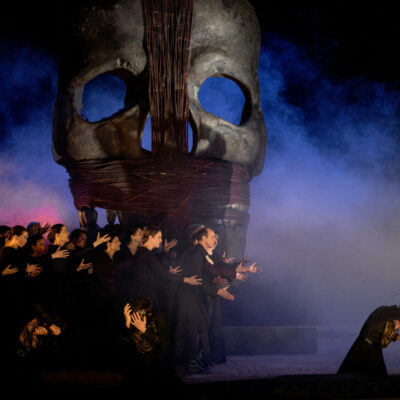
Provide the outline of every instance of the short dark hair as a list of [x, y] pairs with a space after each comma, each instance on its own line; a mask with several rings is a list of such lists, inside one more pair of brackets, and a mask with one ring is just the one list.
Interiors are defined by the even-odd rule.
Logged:
[[5, 233], [5, 237], [7, 240], [11, 240], [13, 236], [20, 236], [24, 233], [22, 232], [27, 232], [27, 230], [24, 226], [18, 225], [17, 225], [13, 227]]
[[29, 237], [27, 243], [27, 244], [29, 251], [33, 245], [36, 245], [39, 240], [44, 239], [44, 237], [43, 236], [39, 234], [36, 234]]
[[186, 230], [187, 234], [187, 238], [189, 241], [193, 241], [194, 235], [204, 228], [205, 226], [201, 224], [191, 224], [193, 225], [189, 225]]
[[112, 225], [108, 224], [104, 226], [100, 233], [102, 236], [108, 234], [110, 237], [110, 241], [114, 239], [117, 235], [120, 239], [121, 233], [121, 226], [118, 224], [116, 224]]
[[144, 229], [144, 225], [139, 223], [131, 226], [126, 227], [125, 230], [123, 237], [124, 241], [125, 244], [129, 244], [131, 236], [136, 234], [139, 229], [143, 231]]
[[82, 233], [86, 235], [87, 237], [87, 232], [85, 230], [79, 229], [74, 229], [70, 234], [70, 241], [74, 243], [77, 241]]
[[208, 237], [208, 228], [205, 227], [201, 229], [198, 232], [193, 235], [193, 240], [201, 241], [203, 237]]

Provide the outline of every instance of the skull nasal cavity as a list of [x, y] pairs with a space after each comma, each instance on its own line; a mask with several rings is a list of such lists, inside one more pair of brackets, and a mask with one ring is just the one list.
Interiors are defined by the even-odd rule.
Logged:
[[242, 90], [233, 80], [222, 77], [210, 77], [204, 81], [200, 88], [198, 96], [200, 102], [204, 110], [233, 124], [238, 125], [241, 123], [242, 115], [246, 99]]
[[[152, 151], [152, 136], [151, 119], [150, 115], [149, 115], [146, 121], [144, 129], [142, 134], [141, 145], [142, 149], [146, 150], [150, 152]], [[191, 153], [193, 148], [194, 142], [194, 136], [192, 127], [190, 123], [188, 125], [188, 153]]]
[[115, 75], [106, 73], [98, 76], [87, 83], [84, 89], [82, 101], [83, 108], [81, 112], [81, 116], [90, 122], [95, 122], [109, 117], [115, 114], [124, 108], [125, 104], [124, 105], [127, 87], [124, 81]]

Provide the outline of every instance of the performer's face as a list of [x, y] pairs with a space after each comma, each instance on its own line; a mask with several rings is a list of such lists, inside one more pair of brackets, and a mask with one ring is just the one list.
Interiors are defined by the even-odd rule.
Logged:
[[397, 330], [400, 329], [400, 321], [399, 320], [395, 320], [393, 321], [395, 325], [395, 329]]
[[120, 250], [120, 247], [121, 243], [118, 237], [119, 236], [115, 236], [111, 241], [109, 246], [110, 250], [111, 250], [116, 252]]
[[162, 233], [160, 230], [153, 238], [154, 247], [157, 248], [159, 248], [161, 246], [162, 240]]
[[46, 250], [45, 244], [45, 240], [43, 239], [39, 239], [34, 246], [33, 244], [32, 246], [32, 250], [37, 254], [41, 255], [45, 254]]
[[57, 233], [59, 241], [66, 242], [69, 240], [69, 233], [66, 227], [64, 226], [63, 226], [58, 234]]
[[211, 249], [215, 249], [215, 248], [217, 244], [217, 237], [215, 233], [212, 229], [207, 229], [208, 235], [202, 238], [202, 241], [204, 246], [206, 250]]
[[20, 248], [25, 246], [27, 242], [28, 237], [28, 233], [27, 231], [23, 231], [18, 237], [16, 234], [15, 239], [15, 241], [18, 247], [20, 247]]
[[136, 229], [138, 230], [134, 234], [130, 236], [131, 240], [138, 243], [142, 243], [143, 236], [143, 232], [142, 229]]

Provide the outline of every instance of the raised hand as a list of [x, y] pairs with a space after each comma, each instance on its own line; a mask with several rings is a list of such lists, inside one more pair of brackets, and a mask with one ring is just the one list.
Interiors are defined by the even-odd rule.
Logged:
[[201, 278], [197, 278], [197, 274], [190, 277], [185, 277], [183, 282], [193, 286], [202, 285], [202, 280]]
[[11, 265], [8, 265], [7, 267], [2, 270], [2, 274], [3, 276], [10, 275], [14, 274], [18, 272], [18, 268], [16, 267], [11, 267]]
[[249, 268], [248, 272], [251, 273], [259, 273], [261, 271], [261, 267], [256, 265], [256, 263], [254, 263], [247, 268]]
[[238, 273], [237, 271], [236, 275], [236, 279], [244, 282], [247, 279], [248, 275], [247, 273]]
[[79, 272], [79, 271], [91, 268], [93, 264], [91, 262], [87, 263], [84, 262], [84, 259], [82, 259], [78, 267], [77, 268], [77, 272]]
[[35, 335], [46, 335], [48, 334], [48, 330], [44, 327], [42, 326], [40, 326], [36, 328], [35, 329], [33, 333]]
[[131, 325], [132, 320], [131, 319], [132, 309], [129, 303], [127, 303], [124, 307], [124, 311], [123, 309], [125, 320], [125, 324], [128, 329]]
[[26, 272], [29, 276], [34, 277], [40, 274], [40, 273], [44, 269], [37, 264], [30, 264], [28, 263], [25, 270], [26, 270]]
[[232, 301], [234, 300], [234, 296], [230, 293], [228, 291], [229, 286], [225, 286], [227, 287], [221, 288], [217, 291], [217, 295], [224, 298], [224, 299]]
[[227, 263], [229, 263], [233, 261], [234, 259], [234, 257], [226, 257], [226, 252], [224, 251], [221, 257], [222, 262]]
[[144, 314], [143, 319], [140, 317], [138, 313], [134, 312], [131, 315], [131, 324], [142, 333], [145, 333], [147, 328], [146, 327], [147, 319], [145, 315]]
[[169, 242], [165, 239], [163, 247], [163, 249], [165, 252], [169, 252], [172, 248], [176, 246], [178, 240], [174, 239]]
[[57, 325], [53, 324], [49, 327], [50, 332], [54, 335], [56, 336], [60, 335], [61, 331], [61, 330]]
[[100, 236], [100, 233], [98, 233], [97, 236], [96, 241], [93, 242], [93, 247], [96, 247], [111, 240], [111, 239], [110, 235], [106, 234], [107, 235]]
[[241, 260], [239, 264], [236, 268], [236, 273], [244, 273], [248, 272], [248, 267], [245, 267], [243, 266], [244, 260]]
[[171, 265], [169, 268], [169, 273], [176, 275], [178, 275], [182, 272], [182, 268], [179, 266], [178, 266], [174, 268]]
[[51, 226], [49, 223], [47, 223], [42, 227], [40, 228], [40, 232], [38, 232], [42, 235], [43, 235], [50, 230]]
[[54, 253], [51, 254], [52, 259], [61, 259], [68, 258], [69, 254], [69, 250], [67, 249], [61, 249], [59, 245], [57, 249]]

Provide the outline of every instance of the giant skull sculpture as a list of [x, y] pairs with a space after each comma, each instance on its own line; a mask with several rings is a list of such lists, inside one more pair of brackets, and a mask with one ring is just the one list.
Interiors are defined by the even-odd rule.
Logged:
[[[149, 153], [141, 147], [142, 132], [149, 113], [148, 82], [148, 65], [144, 37], [144, 22], [142, 0], [113, 0], [84, 6], [76, 13], [60, 65], [58, 94], [54, 109], [53, 128], [53, 152], [56, 162], [67, 167], [71, 177], [71, 185], [76, 207], [103, 207], [110, 210], [117, 210], [121, 222], [128, 222], [130, 215], [151, 215], [153, 211], [134, 206], [140, 186], [162, 199], [165, 194], [160, 188], [160, 181], [149, 182], [149, 177], [141, 181], [142, 175], [134, 175], [138, 168], [153, 170], [152, 175], [167, 174], [162, 168], [176, 172], [173, 160], [167, 158], [160, 168], [152, 166], [156, 163]], [[180, 175], [198, 160], [211, 160], [219, 165], [234, 166], [238, 172], [232, 173], [228, 179], [239, 176], [243, 200], [224, 200], [225, 204], [215, 203], [219, 214], [211, 213], [208, 217], [204, 210], [197, 212], [196, 207], [203, 205], [204, 201], [192, 202], [190, 208], [190, 222], [211, 225], [222, 224], [222, 236], [226, 241], [225, 246], [230, 255], [239, 256], [243, 253], [248, 220], [248, 183], [253, 176], [260, 173], [263, 167], [266, 142], [266, 130], [260, 104], [257, 73], [260, 44], [260, 33], [256, 16], [251, 6], [245, 0], [194, 0], [188, 75], [188, 89], [190, 109], [190, 121], [194, 134], [193, 150], [186, 161], [178, 167]], [[127, 87], [124, 109], [106, 119], [96, 122], [89, 122], [81, 116], [83, 91], [87, 83], [102, 73], [115, 74], [125, 82]], [[211, 76], [222, 76], [233, 80], [240, 86], [246, 99], [241, 121], [237, 126], [205, 111], [199, 102], [198, 93], [203, 82]], [[117, 188], [122, 195], [104, 199], [104, 182], [108, 179], [103, 177], [110, 165], [118, 179], [111, 179], [107, 184], [111, 191]], [[85, 179], [85, 171], [92, 167], [96, 177], [91, 176], [90, 185]], [[185, 202], [177, 199], [177, 204], [169, 207], [182, 210]], [[232, 190], [230, 181], [224, 183], [228, 197]], [[96, 193], [96, 182], [102, 182], [102, 193]], [[211, 192], [207, 206], [211, 210], [213, 206], [213, 196]], [[196, 184], [200, 189], [208, 186], [201, 182]], [[104, 170], [96, 164], [93, 168], [93, 162], [106, 166]], [[76, 195], [77, 186], [81, 189], [80, 196]], [[207, 175], [207, 168], [201, 174]]]

